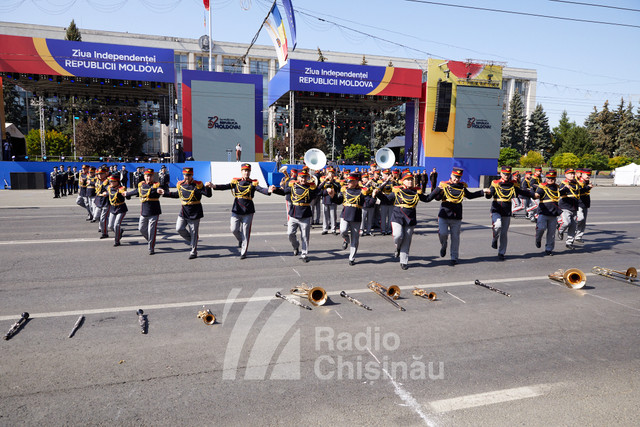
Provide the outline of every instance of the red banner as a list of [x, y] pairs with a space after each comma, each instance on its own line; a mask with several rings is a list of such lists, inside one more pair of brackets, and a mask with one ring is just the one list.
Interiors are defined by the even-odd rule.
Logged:
[[208, 11], [210, 7], [209, 2], [210, 4], [209, 0], [203, 0], [203, 3], [206, 10]]

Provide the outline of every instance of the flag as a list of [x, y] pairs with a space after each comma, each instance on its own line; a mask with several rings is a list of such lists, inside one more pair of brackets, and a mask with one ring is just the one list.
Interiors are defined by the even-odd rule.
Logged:
[[284, 52], [282, 48], [282, 43], [279, 36], [277, 31], [268, 19], [264, 24], [264, 25], [274, 45], [278, 59], [279, 65], [279, 69], [285, 64], [287, 60], [285, 56], [284, 57]]
[[203, 0], [203, 5], [204, 3], [205, 10], [209, 11], [210, 5], [210, 1], [208, 0]]
[[286, 33], [283, 21], [276, 3], [274, 3], [269, 15], [269, 21], [271, 21], [271, 25], [276, 29], [280, 39], [282, 45], [282, 49], [285, 60], [287, 60], [288, 56], [288, 45], [287, 40]]
[[289, 25], [291, 41], [292, 41], [292, 51], [294, 51], [297, 43], [296, 36], [296, 28], [294, 12], [291, 0], [282, 0], [282, 2]]

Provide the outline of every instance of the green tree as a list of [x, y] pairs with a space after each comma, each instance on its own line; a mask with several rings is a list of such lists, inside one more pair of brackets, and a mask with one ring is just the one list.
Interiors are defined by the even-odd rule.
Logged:
[[532, 113], [529, 119], [529, 123], [526, 140], [526, 149], [531, 150], [540, 151], [544, 153], [545, 158], [550, 158], [552, 154], [553, 145], [548, 118], [543, 109], [542, 105], [538, 104]]
[[579, 166], [581, 167], [590, 168], [594, 170], [607, 170], [608, 166], [609, 158], [599, 153], [594, 153], [592, 154], [585, 154], [581, 157]]
[[558, 154], [551, 159], [551, 163], [553, 167], [561, 169], [570, 168], [575, 168], [579, 166], [580, 161], [579, 157], [572, 153], [562, 153]]
[[595, 149], [591, 141], [591, 137], [586, 128], [578, 126], [574, 125], [567, 133], [567, 138], [564, 142], [560, 150], [561, 153], [573, 153], [580, 157], [586, 154], [594, 153]]
[[363, 145], [357, 144], [353, 144], [344, 148], [343, 152], [344, 156], [344, 159], [352, 161], [364, 161], [370, 159], [370, 152], [369, 148]]
[[131, 121], [115, 118], [111, 119], [80, 121], [76, 121], [76, 151], [79, 156], [97, 156], [132, 157], [142, 154], [142, 147], [147, 137], [142, 131], [140, 119], [134, 117]]
[[391, 108], [391, 109], [384, 111], [379, 119], [374, 122], [374, 126], [375, 144], [374, 149], [380, 148], [389, 143], [394, 137], [404, 135], [406, 131], [405, 126], [405, 115], [396, 107]]
[[607, 100], [603, 107], [602, 111], [599, 112], [595, 106], [594, 111], [589, 115], [586, 121], [586, 126], [592, 139], [596, 151], [610, 157], [614, 155], [617, 148], [617, 131], [615, 115], [609, 108], [609, 104]]
[[618, 132], [618, 149], [617, 154], [622, 156], [631, 157], [636, 157], [640, 156], [640, 109], [638, 109], [639, 115], [634, 115], [631, 101], [621, 114], [621, 119]]
[[[72, 153], [72, 145], [70, 139], [55, 129], [45, 130], [45, 147], [47, 156], [70, 156]], [[41, 156], [41, 148], [40, 129], [33, 129], [26, 135], [27, 151], [27, 155], [32, 156]]]
[[615, 169], [619, 167], [625, 166], [633, 162], [633, 159], [629, 157], [620, 156], [616, 156], [609, 159], [608, 165], [611, 170]]
[[306, 151], [312, 148], [316, 148], [321, 150], [326, 153], [326, 142], [324, 138], [317, 130], [309, 128], [304, 128], [295, 131], [295, 152], [297, 156], [303, 156]]
[[526, 124], [526, 117], [524, 111], [524, 104], [521, 96], [517, 90], [511, 100], [508, 117], [506, 124], [503, 128], [504, 135], [501, 139], [502, 144], [502, 148], [510, 148], [514, 149], [520, 153], [524, 152]]
[[501, 148], [498, 161], [499, 166], [516, 166], [519, 162], [521, 156], [518, 151], [512, 148]]
[[81, 35], [73, 19], [72, 20], [69, 26], [66, 30], [65, 40], [72, 41], [82, 41]]
[[526, 167], [542, 166], [545, 162], [543, 156], [538, 152], [531, 150], [526, 155], [521, 157], [519, 163], [520, 161], [521, 166]]
[[568, 139], [568, 134], [571, 128], [575, 127], [575, 122], [570, 122], [568, 116], [567, 112], [568, 111], [564, 110], [559, 121], [558, 126], [554, 127], [552, 131], [553, 143], [552, 155], [554, 155], [558, 152]]
[[19, 102], [20, 94], [15, 84], [7, 78], [3, 78], [3, 93], [5, 113], [5, 119], [6, 123], [11, 123], [24, 133], [26, 132], [26, 112], [24, 106]]

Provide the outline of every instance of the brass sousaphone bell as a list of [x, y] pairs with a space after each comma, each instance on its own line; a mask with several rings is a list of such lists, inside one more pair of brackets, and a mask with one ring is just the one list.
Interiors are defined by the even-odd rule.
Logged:
[[204, 323], [208, 325], [212, 325], [216, 322], [216, 318], [209, 309], [203, 307], [203, 309], [199, 311], [197, 317], [202, 319]]
[[388, 169], [392, 167], [395, 163], [395, 154], [391, 149], [387, 148], [382, 148], [377, 151], [375, 157], [376, 162], [378, 166], [382, 169]]
[[328, 298], [326, 291], [321, 287], [317, 286], [312, 288], [303, 283], [302, 285], [296, 286], [290, 290], [291, 294], [302, 297], [306, 297], [312, 305], [317, 306], [322, 306], [327, 302]]
[[549, 279], [563, 283], [570, 289], [581, 289], [585, 284], [587, 279], [585, 273], [580, 270], [576, 268], [573, 268], [565, 270], [560, 269], [553, 273], [549, 275]]

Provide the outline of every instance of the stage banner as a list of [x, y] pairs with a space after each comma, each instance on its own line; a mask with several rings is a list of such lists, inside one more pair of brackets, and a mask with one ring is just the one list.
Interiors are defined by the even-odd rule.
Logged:
[[457, 89], [454, 157], [497, 159], [499, 156], [502, 119], [502, 93], [501, 89], [458, 85]]
[[174, 51], [169, 49], [84, 42], [4, 35], [0, 35], [0, 71], [7, 72], [113, 79], [164, 82], [174, 82]]

